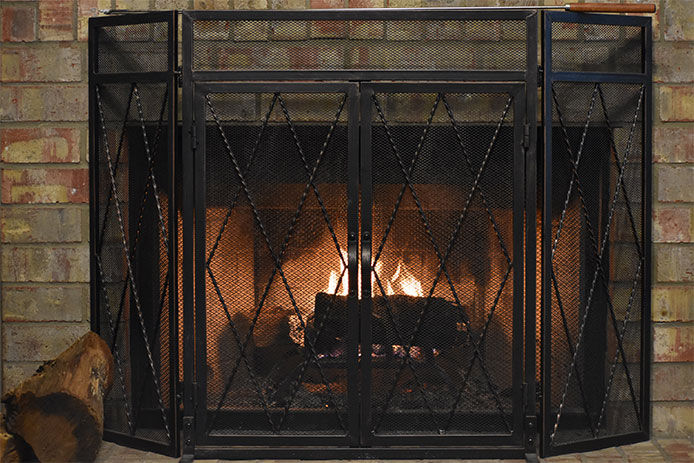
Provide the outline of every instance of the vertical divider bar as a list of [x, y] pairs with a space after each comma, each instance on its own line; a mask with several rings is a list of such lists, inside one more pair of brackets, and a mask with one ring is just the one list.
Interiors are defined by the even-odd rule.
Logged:
[[169, 63], [170, 76], [167, 83], [168, 107], [168, 144], [169, 190], [168, 225], [169, 257], [168, 261], [169, 285], [168, 305], [169, 315], [168, 320], [169, 326], [169, 425], [172, 433], [171, 446], [172, 454], [178, 454], [180, 446], [179, 424], [177, 411], [178, 407], [179, 349], [178, 336], [178, 228], [176, 183], [177, 161], [177, 118], [178, 100], [176, 67], [177, 63], [177, 43], [178, 17], [176, 11], [171, 11], [171, 17], [168, 25]]
[[643, 132], [642, 139], [643, 146], [642, 187], [642, 226], [643, 254], [642, 297], [641, 330], [641, 374], [640, 383], [642, 431], [650, 438], [651, 415], [650, 408], [650, 385], [652, 340], [651, 331], [651, 267], [652, 245], [652, 116], [652, 80], [652, 20], [648, 22], [642, 30], [643, 38], [643, 54], [644, 72], [646, 76], [645, 85], [645, 101], [643, 106], [642, 127]]
[[527, 56], [526, 97], [526, 114], [525, 173], [525, 315], [525, 403], [524, 444], [526, 453], [536, 453], [537, 420], [536, 399], [536, 328], [537, 324], [536, 313], [537, 302], [536, 285], [537, 272], [536, 251], [537, 229], [536, 225], [537, 215], [537, 115], [538, 93], [538, 14], [534, 12], [526, 17], [527, 31]]
[[89, 152], [92, 156], [89, 163], [90, 199], [89, 203], [90, 219], [90, 235], [89, 239], [90, 247], [90, 318], [91, 330], [97, 333], [101, 333], [100, 312], [100, 290], [96, 259], [98, 247], [99, 212], [98, 208], [99, 184], [98, 180], [99, 174], [98, 139], [96, 119], [98, 112], [96, 101], [96, 84], [95, 77], [97, 64], [98, 42], [98, 29], [93, 21], [89, 21], [88, 63], [89, 83], [88, 87], [89, 109]]
[[207, 432], [207, 356], [206, 297], [206, 139], [206, 112], [205, 91], [194, 87], [193, 112], [194, 116], [193, 129], [193, 139], [196, 147], [194, 159], [195, 167], [194, 184], [195, 216], [195, 246], [194, 250], [195, 272], [195, 344], [196, 360], [195, 403], [195, 412], [196, 442], [204, 442]]
[[182, 452], [184, 460], [192, 461], [195, 448], [194, 433], [195, 389], [195, 375], [194, 290], [194, 254], [195, 234], [194, 213], [195, 204], [193, 195], [195, 186], [194, 177], [194, 152], [192, 144], [192, 82], [191, 78], [192, 48], [192, 19], [185, 11], [182, 16], [183, 27], [182, 44], [182, 110], [183, 114], [182, 149], [183, 190], [182, 206], [183, 214], [183, 273], [182, 277], [183, 291], [183, 339], [184, 363], [183, 438]]
[[551, 236], [552, 232], [551, 211], [551, 196], [552, 186], [551, 177], [552, 155], [552, 116], [551, 81], [551, 16], [543, 11], [542, 22], [543, 89], [542, 94], [543, 106], [544, 142], [542, 212], [542, 231], [541, 250], [542, 254], [541, 289], [542, 293], [541, 300], [542, 315], [541, 334], [542, 353], [541, 358], [542, 372], [542, 441], [541, 445], [542, 457], [548, 453], [549, 445], [549, 435], [551, 427], [551, 298], [550, 278], [552, 262], [551, 261]]
[[359, 266], [359, 161], [359, 99], [358, 84], [349, 84], [347, 89], [348, 101], [348, 119], [347, 202], [348, 237], [348, 278], [349, 282], [348, 313], [348, 404], [348, 429], [351, 446], [355, 447], [359, 446], [360, 405], [359, 400], [359, 303], [358, 292], [359, 280], [358, 276]]
[[372, 440], [371, 425], [371, 357], [372, 343], [371, 322], [372, 300], [371, 294], [372, 222], [373, 189], [372, 180], [372, 152], [371, 100], [373, 93], [373, 88], [361, 83], [360, 92], [360, 173], [361, 195], [361, 258], [362, 292], [360, 307], [360, 356], [359, 365], [361, 377], [361, 412], [360, 416], [361, 430], [360, 442], [362, 446], [369, 446]]
[[519, 85], [513, 89], [514, 104], [513, 139], [513, 174], [512, 178], [513, 190], [512, 200], [513, 208], [513, 248], [512, 252], [513, 266], [513, 306], [512, 329], [512, 364], [513, 392], [512, 433], [522, 436], [523, 432], [523, 377], [523, 292], [523, 218], [525, 171], [525, 152], [524, 141], [526, 101], [524, 97], [527, 90], [524, 85]]

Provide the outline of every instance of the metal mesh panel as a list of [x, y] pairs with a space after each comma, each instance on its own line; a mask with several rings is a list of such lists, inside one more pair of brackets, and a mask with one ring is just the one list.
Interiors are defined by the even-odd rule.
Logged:
[[344, 291], [347, 286], [346, 172], [347, 168], [347, 94], [338, 93], [211, 93], [206, 96], [205, 158], [206, 162], [206, 224], [205, 261], [206, 308], [208, 433], [213, 435], [302, 433], [343, 435], [347, 433], [346, 311]]
[[98, 49], [96, 71], [101, 74], [140, 72], [160, 72], [167, 71], [169, 61], [168, 22], [156, 22], [102, 27], [97, 29], [97, 45]]
[[171, 186], [168, 181], [169, 159], [167, 108], [170, 103], [166, 83], [152, 84], [96, 84], [96, 135], [98, 150], [94, 155], [97, 166], [99, 191], [93, 201], [97, 202], [98, 220], [94, 261], [97, 272], [97, 294], [100, 325], [97, 330], [110, 346], [114, 356], [116, 377], [112, 390], [105, 399], [104, 426], [108, 430], [167, 443], [171, 442], [170, 411], [171, 390], [169, 314], [171, 291], [168, 214]]
[[553, 100], [552, 154], [552, 274], [545, 277], [551, 278], [551, 401], [550, 446], [632, 432], [641, 431], [640, 387], [641, 325], [644, 260], [642, 226], [644, 123], [645, 84], [555, 82], [548, 97]]
[[512, 282], [513, 166], [514, 145], [512, 97], [505, 93], [378, 93], [373, 96], [373, 240], [372, 276], [373, 298], [372, 321], [372, 431], [377, 434], [510, 433], [512, 409], [512, 352], [513, 286]]
[[552, 71], [576, 71], [636, 73], [643, 72], [643, 45], [642, 38], [643, 28], [639, 26], [613, 25], [607, 24], [581, 24], [573, 22], [553, 22], [551, 34], [552, 58]]
[[318, 20], [293, 21], [287, 20], [271, 21], [195, 20], [193, 24], [193, 47], [192, 70], [419, 70], [524, 70], [526, 66], [526, 24], [524, 20]]

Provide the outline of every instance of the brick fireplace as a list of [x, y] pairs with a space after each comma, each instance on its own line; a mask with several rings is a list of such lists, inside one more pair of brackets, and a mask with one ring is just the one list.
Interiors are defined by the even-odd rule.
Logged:
[[[29, 5], [10, 3], [3, 6], [2, 90], [0, 145], [2, 156], [3, 386], [7, 387], [30, 373], [41, 361], [52, 357], [87, 327], [89, 304], [87, 177], [86, 85], [87, 56], [83, 41], [86, 36], [85, 19], [98, 5], [77, 4], [64, 7], [77, 13], [77, 20], [40, 2]], [[692, 255], [689, 244], [692, 233], [692, 201], [686, 187], [692, 174], [691, 99], [691, 28], [686, 7], [675, 1], [665, 1], [654, 25], [654, 141], [653, 308], [653, 433], [660, 435], [691, 435], [691, 397], [687, 387], [691, 379]], [[407, 246], [407, 224], [419, 220], [417, 206], [408, 190], [401, 211], [401, 238], [394, 240], [390, 255], [387, 248], [378, 282], [372, 281], [372, 291], [402, 298], [419, 296], [417, 284], [432, 279], [424, 270], [436, 254]], [[255, 220], [249, 208], [241, 208], [221, 241], [220, 255], [211, 261], [212, 274], [233, 280], [235, 274], [251, 271], [258, 275], [245, 294], [261, 294], [272, 266], [234, 258], [251, 244], [238, 239]], [[337, 252], [329, 230], [320, 236], [306, 238], [287, 265], [287, 274], [299, 274], [303, 260], [332, 255], [324, 269], [314, 273], [316, 293], [336, 293], [339, 299], [348, 283], [347, 257]], [[257, 92], [244, 103], [242, 96], [232, 94], [233, 103], [218, 102], [242, 113], [228, 116], [238, 127], [254, 119], [261, 123], [272, 101], [273, 92]], [[374, 346], [374, 362], [382, 361], [377, 355], [390, 355], [396, 362], [409, 357], [416, 369], [441, 346], [413, 346], [403, 358], [402, 345], [388, 339], [388, 350]], [[487, 265], [495, 273], [481, 277], [476, 290], [462, 295], [461, 305], [494, 299], [494, 288], [481, 282], [502, 281], [505, 271], [503, 251], [497, 263]], [[411, 104], [410, 120], [395, 119], [421, 130], [427, 115], [424, 102], [434, 104], [436, 91]], [[444, 222], [446, 210], [426, 202], [442, 196], [445, 203], [457, 201], [456, 191], [440, 190], [430, 194], [413, 181], [425, 210], [438, 209]], [[227, 210], [214, 204], [214, 190], [204, 216], [210, 225], [208, 241], [213, 243]], [[294, 213], [293, 192], [273, 218], [260, 197], [257, 209], [271, 222], [281, 223], [283, 215]], [[221, 361], [210, 371], [211, 389], [221, 396], [225, 388], [222, 370], [235, 367]], [[328, 211], [338, 211], [346, 206], [334, 202], [346, 192], [318, 188]], [[304, 214], [324, 224], [319, 201], [311, 190]], [[221, 341], [212, 354], [224, 358], [224, 346], [235, 344], [233, 331], [208, 334]], [[496, 212], [502, 236], [510, 233], [511, 214], [500, 206]], [[296, 333], [296, 314], [289, 313], [283, 319], [291, 339], [301, 339], [306, 333]], [[340, 357], [340, 342], [317, 346], [316, 355]], [[492, 224], [481, 220], [468, 234], [494, 236]], [[212, 312], [226, 318], [213, 284], [204, 296], [220, 310]], [[387, 225], [390, 213], [374, 218], [374, 241]], [[398, 199], [399, 188], [374, 190], [375, 197]], [[491, 326], [497, 348], [505, 343], [504, 326]], [[143, 104], [143, 110], [156, 113], [146, 121], [157, 121], [161, 101]], [[325, 94], [325, 107], [338, 110], [339, 94]], [[335, 236], [345, 237], [339, 249], [349, 249], [347, 230], [335, 226]], [[386, 120], [390, 121], [389, 96], [379, 100]], [[281, 122], [285, 118], [280, 105], [270, 115], [272, 122]], [[259, 325], [275, 334], [286, 328], [259, 321]], [[327, 389], [318, 372], [308, 373], [318, 376], [309, 388]], [[268, 201], [278, 199], [277, 191], [261, 188]], [[293, 115], [297, 103], [286, 96], [285, 105]], [[283, 306], [283, 296], [280, 291], [272, 305]], [[234, 259], [238, 263], [232, 269], [220, 263]], [[229, 8], [225, 5], [176, 5], [183, 6]], [[48, 340], [43, 334], [49, 327], [56, 334]], [[156, 360], [164, 358], [164, 351], [151, 353]], [[253, 346], [261, 358], [264, 345]], [[242, 363], [238, 374], [249, 376]], [[317, 305], [314, 292], [306, 299]], [[141, 97], [152, 94], [140, 86]], [[551, 328], [560, 332], [561, 319]], [[299, 117], [296, 122], [300, 125], [310, 122]], [[458, 273], [476, 275], [469, 268]], [[339, 339], [341, 327], [332, 327]], [[291, 136], [285, 140], [289, 147], [294, 143]], [[335, 140], [346, 137], [337, 130]], [[231, 316], [242, 318], [242, 309]], [[243, 297], [233, 305], [244, 306]], [[123, 1], [109, 6], [127, 6]], [[146, 271], [160, 270], [155, 264]], [[499, 350], [500, 357], [512, 355]], [[138, 112], [133, 99], [133, 116]], [[446, 118], [445, 111], [434, 116]], [[478, 327], [482, 319], [471, 322]], [[212, 107], [218, 106], [212, 95]]]

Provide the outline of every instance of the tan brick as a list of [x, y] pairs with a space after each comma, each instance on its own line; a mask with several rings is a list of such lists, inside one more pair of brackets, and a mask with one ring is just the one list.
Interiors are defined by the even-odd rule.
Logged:
[[4, 282], [87, 282], [89, 278], [89, 265], [88, 250], [86, 246], [70, 247], [13, 247], [5, 246], [2, 250], [2, 277]]
[[268, 7], [272, 9], [306, 9], [306, 0], [269, 0]]
[[658, 90], [658, 106], [660, 113], [660, 119], [663, 121], [694, 121], [694, 86], [675, 86], [663, 85]]
[[348, 0], [348, 6], [351, 8], [380, 8], [384, 7], [384, 0]]
[[82, 130], [74, 128], [20, 128], [16, 129], [0, 129], [0, 157], [4, 163], [76, 163], [80, 161], [80, 150], [82, 139]]
[[662, 6], [663, 26], [664, 39], [668, 41], [694, 40], [694, 11], [691, 0], [663, 0]]
[[82, 68], [82, 51], [76, 47], [64, 44], [46, 45], [39, 47], [5, 47], [0, 58], [0, 79], [5, 82], [76, 82], [81, 80]]
[[89, 290], [87, 285], [71, 286], [35, 287], [21, 286], [6, 286], [2, 292], [3, 322], [22, 321], [81, 321], [89, 302]]
[[692, 82], [694, 79], [694, 47], [688, 43], [655, 42], [654, 46], [653, 67], [655, 82]]
[[694, 177], [694, 165], [661, 165], [656, 167], [657, 176], [656, 178], [657, 200], [663, 202], [694, 202], [694, 188], [692, 188]]
[[111, 8], [111, 0], [79, 0], [77, 3], [77, 38], [81, 41], [86, 41], [88, 37], [88, 21], [90, 17], [98, 16], [99, 12], [99, 9], [107, 9]]
[[269, 6], [267, 0], [234, 0], [234, 9], [245, 9], [250, 10], [261, 9], [265, 9]]
[[82, 231], [82, 210], [76, 207], [60, 208], [6, 208], [0, 209], [0, 235], [4, 243], [13, 243], [56, 242], [81, 242], [84, 238]]
[[694, 400], [694, 368], [694, 363], [655, 363], [652, 367], [652, 391], [651, 396], [653, 401], [665, 401]]
[[192, 6], [190, 0], [154, 0], [154, 10], [177, 10], [188, 9]]
[[658, 126], [653, 128], [653, 152], [655, 162], [670, 163], [674, 163], [687, 162], [694, 163], [694, 125], [688, 125], [684, 127]]
[[2, 42], [24, 42], [36, 40], [36, 10], [33, 5], [4, 6], [0, 8], [1, 19], [2, 23]]
[[72, 40], [74, 37], [74, 25], [73, 0], [39, 0], [38, 4], [39, 8], [38, 33], [39, 39], [43, 41], [61, 41]]
[[67, 85], [63, 86], [0, 86], [0, 121], [87, 121], [88, 94], [86, 85]]
[[2, 381], [3, 393], [8, 391], [18, 385], [23, 381], [33, 375], [42, 363], [43, 362], [3, 362], [3, 372]]
[[150, 10], [150, 0], [116, 0], [116, 9], [142, 10]]
[[654, 242], [691, 242], [694, 235], [694, 207], [676, 207], [665, 206], [661, 207], [657, 207], [654, 212], [653, 229], [653, 238]]
[[[677, 436], [684, 437], [689, 437], [694, 435], [694, 403], [690, 402], [654, 402], [652, 408], [652, 428], [654, 436], [662, 436], [673, 437]], [[688, 460], [678, 460], [683, 463]]]
[[230, 8], [230, 0], [194, 0], [194, 9], [209, 10], [221, 10]]
[[653, 327], [654, 338], [653, 345], [653, 358], [655, 362], [694, 362], [694, 323], [679, 324], [657, 323]]
[[656, 281], [661, 282], [694, 282], [694, 246], [670, 244], [662, 244], [656, 246], [655, 259], [655, 270]]
[[4, 323], [3, 328], [3, 352], [7, 361], [50, 361], [62, 352], [88, 330], [88, 326], [84, 324], [73, 324], [15, 323]]
[[3, 169], [2, 174], [2, 203], [86, 203], [88, 199], [88, 169], [54, 169], [31, 169], [13, 170]]
[[673, 321], [677, 322], [684, 321], [694, 321], [694, 286], [655, 286], [652, 290], [652, 320], [658, 322]]

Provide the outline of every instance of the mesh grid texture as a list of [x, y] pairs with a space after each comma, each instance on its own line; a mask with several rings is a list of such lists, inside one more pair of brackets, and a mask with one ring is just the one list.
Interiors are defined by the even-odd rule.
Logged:
[[[347, 274], [337, 279], [335, 289], [328, 289], [332, 272], [340, 273], [342, 258], [346, 264], [346, 168], [347, 124], [346, 95], [339, 93], [292, 94], [288, 93], [208, 94], [206, 141], [206, 224], [207, 360], [207, 397], [210, 416], [207, 431], [213, 434], [244, 433], [281, 433], [346, 434], [346, 339], [321, 342], [322, 325], [315, 315], [319, 302], [323, 301], [322, 311], [338, 311], [345, 298], [335, 295], [347, 287]], [[346, 320], [331, 316], [331, 330], [345, 333]], [[318, 348], [328, 343], [333, 351]]]
[[581, 24], [575, 23], [553, 22], [551, 42], [552, 50], [552, 71], [602, 72], [638, 73], [643, 72], [643, 51], [642, 34], [644, 29], [639, 26], [633, 26], [598, 24]]
[[512, 214], [513, 116], [509, 94], [375, 94], [372, 104], [375, 118], [372, 137], [374, 197], [373, 227], [374, 309], [372, 316], [374, 355], [372, 374], [373, 431], [378, 434], [438, 434], [442, 432], [510, 433], [511, 400], [512, 284]]
[[167, 182], [168, 158], [166, 111], [169, 103], [166, 84], [101, 84], [96, 89], [98, 113], [97, 118], [99, 192], [97, 197], [99, 213], [96, 260], [99, 286], [100, 334], [110, 346], [114, 355], [116, 376], [113, 388], [105, 399], [104, 418], [105, 429], [169, 444], [171, 440], [170, 416], [169, 313], [170, 282], [168, 270], [168, 199], [171, 185]]
[[196, 20], [193, 24], [193, 49], [192, 70], [329, 70], [524, 70], [526, 66], [526, 23], [522, 20], [397, 20], [379, 21], [373, 20], [251, 21]]
[[99, 74], [145, 72], [163, 72], [168, 70], [169, 47], [168, 40], [168, 23], [163, 22], [98, 27], [97, 31], [98, 41], [97, 46], [98, 48], [96, 70]]
[[643, 238], [642, 234], [643, 110], [644, 88], [641, 84], [562, 83], [554, 83], [552, 91], [554, 125], [552, 139], [553, 160], [552, 227], [552, 362], [551, 395], [553, 421], [549, 444], [556, 445], [640, 430], [640, 323], [642, 310]]

